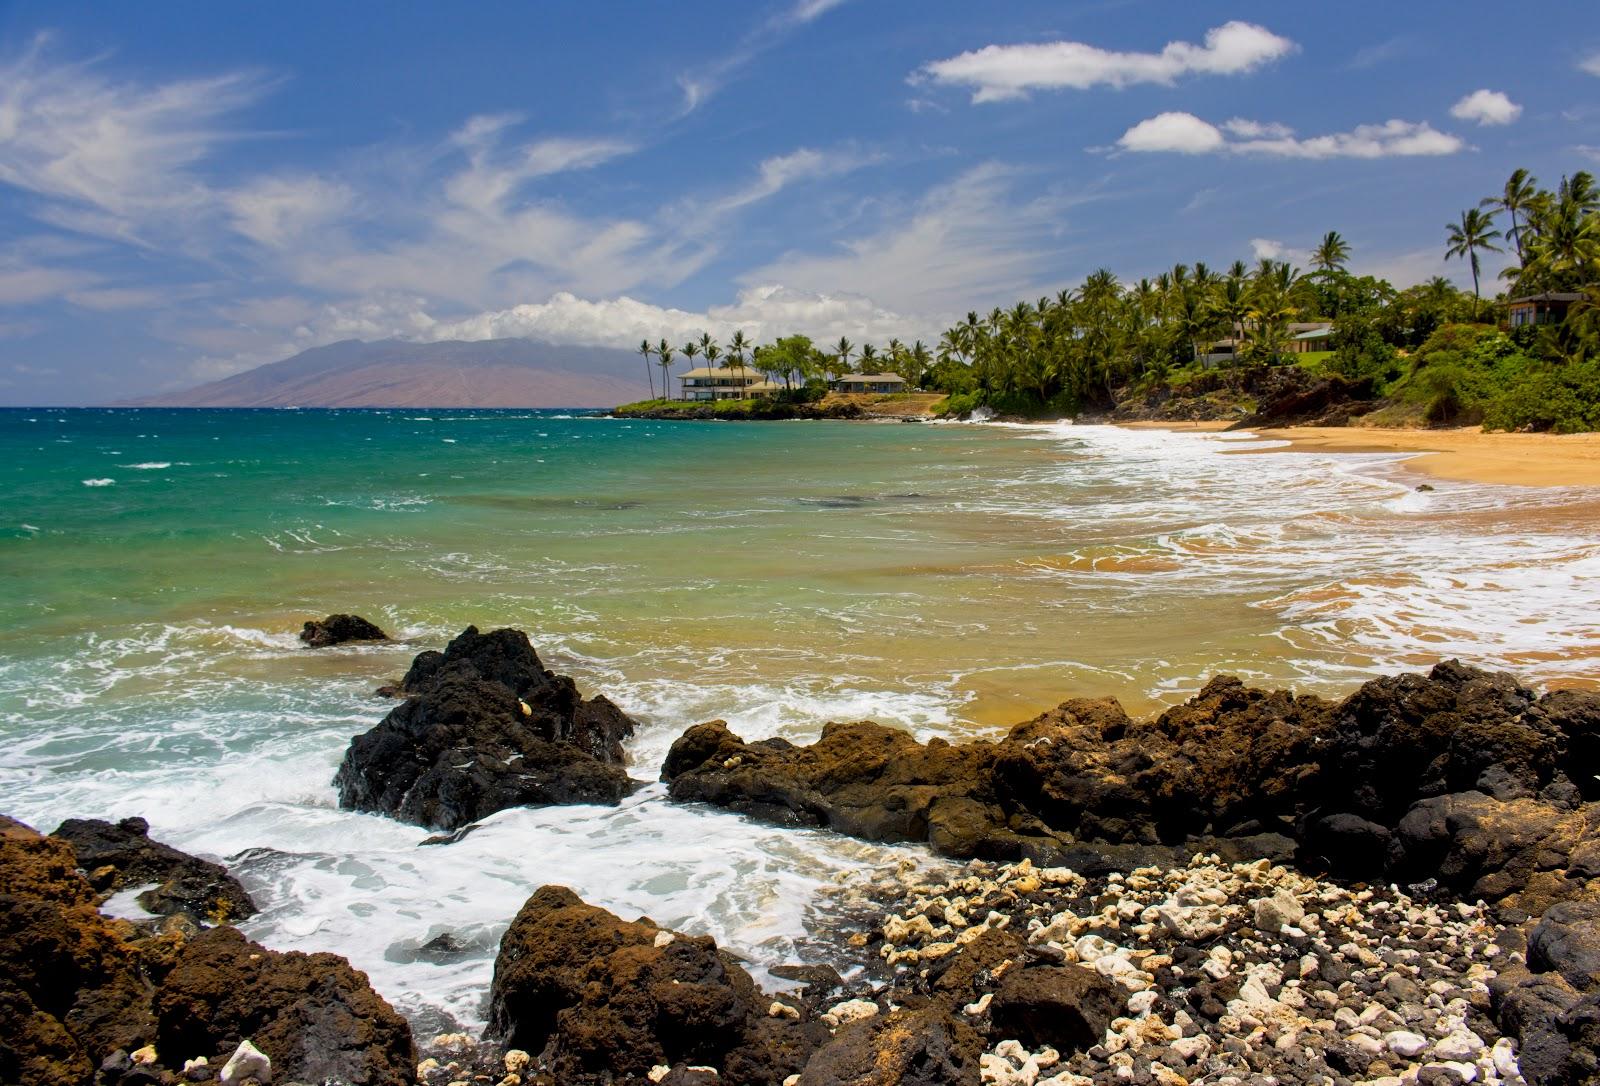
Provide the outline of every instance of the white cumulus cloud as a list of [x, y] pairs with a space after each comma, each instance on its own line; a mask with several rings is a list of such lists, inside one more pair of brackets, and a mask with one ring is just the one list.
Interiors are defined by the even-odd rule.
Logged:
[[1588, 74], [1600, 77], [1600, 52], [1596, 52], [1578, 63], [1580, 70]]
[[1140, 122], [1126, 131], [1118, 141], [1118, 146], [1125, 150], [1137, 152], [1172, 152], [1192, 154], [1207, 153], [1223, 149], [1226, 145], [1226, 139], [1218, 128], [1191, 114], [1177, 111], [1163, 113]]
[[1462, 98], [1450, 109], [1451, 115], [1461, 120], [1474, 122], [1480, 125], [1505, 125], [1513, 122], [1522, 114], [1522, 107], [1514, 102], [1503, 92], [1480, 89]]
[[1117, 147], [1130, 152], [1233, 153], [1307, 159], [1350, 158], [1366, 159], [1447, 155], [1466, 149], [1466, 143], [1455, 135], [1438, 131], [1425, 122], [1412, 122], [1395, 119], [1380, 124], [1360, 125], [1348, 132], [1300, 138], [1285, 126], [1234, 118], [1222, 126], [1236, 137], [1230, 139], [1217, 127], [1187, 112], [1167, 112], [1134, 125], [1118, 140]]
[[1242, 21], [1232, 21], [1207, 31], [1202, 45], [1175, 40], [1156, 53], [1111, 51], [1077, 41], [988, 46], [924, 65], [914, 77], [973, 88], [972, 102], [983, 103], [1025, 97], [1030, 91], [1067, 88], [1084, 89], [1099, 85], [1121, 87], [1141, 83], [1171, 84], [1184, 75], [1223, 75], [1247, 73], [1294, 52], [1295, 43], [1260, 26]]
[[399, 326], [393, 334], [433, 340], [480, 340], [511, 337], [532, 338], [554, 343], [632, 348], [643, 339], [683, 342], [705, 332], [724, 342], [736, 329], [757, 343], [796, 333], [817, 337], [845, 335], [862, 339], [913, 338], [930, 333], [926, 326], [884, 308], [865, 297], [800, 291], [772, 283], [741, 290], [732, 304], [711, 306], [702, 312], [659, 306], [626, 296], [591, 301], [562, 291], [541, 303], [524, 304], [454, 320], [431, 322], [421, 333]]

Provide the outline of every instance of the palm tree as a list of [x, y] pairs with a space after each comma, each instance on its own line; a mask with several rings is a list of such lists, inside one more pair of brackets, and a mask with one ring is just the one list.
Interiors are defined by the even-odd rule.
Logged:
[[1350, 246], [1337, 231], [1328, 231], [1311, 255], [1312, 264], [1324, 275], [1330, 275], [1336, 271], [1343, 271], [1351, 253]]
[[728, 367], [735, 369], [738, 375], [739, 387], [739, 399], [746, 399], [743, 383], [743, 379], [746, 355], [749, 345], [743, 330], [737, 328], [730, 338], [728, 349]]
[[1476, 207], [1462, 212], [1460, 222], [1447, 224], [1448, 233], [1446, 258], [1459, 257], [1468, 260], [1472, 273], [1474, 285], [1474, 319], [1477, 318], [1481, 297], [1479, 291], [1480, 262], [1478, 256], [1479, 251], [1498, 252], [1504, 251], [1493, 244], [1493, 240], [1502, 236], [1499, 230], [1492, 229], [1494, 218], [1493, 213], [1486, 214]]
[[913, 387], [920, 387], [924, 376], [931, 365], [931, 356], [929, 350], [922, 340], [917, 340], [907, 352], [907, 368], [914, 376], [908, 379]]
[[658, 357], [658, 364], [663, 370], [663, 399], [670, 399], [670, 377], [672, 361], [674, 356], [674, 350], [668, 343], [664, 337], [659, 343], [655, 351]]
[[847, 338], [841, 336], [835, 348], [836, 355], [844, 372], [848, 372], [851, 355], [854, 351], [854, 347]]
[[644, 358], [651, 399], [655, 398], [653, 379], [650, 360], [654, 353], [654, 349], [647, 339], [641, 342], [638, 351]]
[[1524, 262], [1522, 232], [1518, 219], [1519, 213], [1523, 214], [1524, 219], [1536, 200], [1537, 188], [1537, 179], [1531, 176], [1526, 169], [1518, 168], [1512, 173], [1500, 195], [1483, 199], [1478, 206], [1496, 211], [1503, 210], [1509, 214], [1511, 225], [1506, 234], [1514, 243], [1519, 265]]

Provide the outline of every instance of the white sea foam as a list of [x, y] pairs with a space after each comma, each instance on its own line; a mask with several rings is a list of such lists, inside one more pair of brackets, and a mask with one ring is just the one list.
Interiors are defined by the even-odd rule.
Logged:
[[82, 481], [83, 485], [89, 487], [102, 487], [114, 485], [115, 480], [111, 478], [93, 478], [91, 479], [86, 479]]
[[126, 465], [129, 468], [135, 470], [162, 470], [167, 469], [173, 466], [171, 462], [160, 462], [152, 461]]
[[[617, 700], [642, 726], [629, 745], [630, 773], [652, 781], [671, 742], [690, 724], [720, 717], [745, 738], [812, 739], [828, 720], [880, 719], [927, 737], [971, 733], [966, 715], [974, 687], [1051, 679], [1086, 690], [1135, 687], [1167, 702], [1187, 695], [1221, 663], [1248, 679], [1341, 688], [1370, 674], [1456, 655], [1538, 679], [1600, 678], [1600, 543], [1583, 530], [1541, 526], [1528, 510], [1559, 509], [1569, 494], [1435, 482], [1433, 492], [1415, 492], [1397, 454], [1241, 453], [1261, 442], [1249, 435], [1167, 434], [1057, 424], [1007, 430], [1019, 440], [1048, 443], [1023, 471], [1000, 473], [951, 461], [930, 497], [804, 508], [783, 493], [728, 509], [688, 510], [664, 526], [582, 517], [563, 528], [572, 537], [731, 531], [804, 510], [809, 528], [771, 568], [828, 560], [841, 539], [892, 564], [901, 549], [925, 543], [929, 518], [1001, 534], [1014, 524], [1060, 545], [996, 572], [941, 572], [961, 593], [934, 597], [923, 574], [826, 590], [812, 584], [756, 598], [762, 632], [715, 648], [675, 631], [680, 613], [664, 600], [659, 625], [616, 630], [609, 593], [651, 581], [652, 550], [532, 557], [525, 542], [494, 534], [441, 546], [389, 526], [419, 522], [362, 511], [424, 508], [427, 498], [402, 492], [329, 500], [357, 511], [284, 513], [254, 531], [287, 557], [347, 549], [389, 563], [387, 575], [444, 585], [492, 621], [528, 627], [548, 665]], [[790, 957], [820, 890], [834, 874], [902, 853], [822, 833], [775, 829], [732, 815], [669, 803], [654, 783], [615, 808], [582, 806], [500, 812], [457, 843], [422, 847], [428, 831], [338, 809], [331, 781], [348, 742], [388, 710], [371, 688], [458, 631], [447, 612], [404, 600], [374, 619], [412, 641], [309, 654], [281, 620], [107, 622], [93, 633], [53, 631], [0, 658], [0, 787], [8, 812], [49, 830], [64, 816], [148, 817], [156, 838], [231, 863], [264, 909], [245, 929], [270, 946], [344, 953], [402, 1008], [480, 1023], [495, 946], [506, 924], [535, 886], [555, 880], [620, 913], [711, 934], [761, 967]], [[1060, 634], [1064, 627], [1091, 641], [1105, 616], [1162, 622], [1194, 597], [1235, 599], [1265, 651], [1226, 660], [1172, 644], [1110, 662]], [[992, 659], [984, 638], [1017, 618], [985, 606], [985, 589], [1006, 577], [1072, 620], [1044, 631], [1026, 659]], [[942, 663], [894, 661], [895, 635], [932, 629], [971, 651]], [[723, 581], [674, 572], [673, 600], [718, 601]], [[447, 965], [418, 960], [416, 948], [446, 931], [469, 950]], [[729, 627], [751, 629], [744, 592], [725, 592]], [[340, 516], [384, 522], [383, 535], [363, 535]], [[886, 480], [860, 492], [875, 499], [902, 487]]]

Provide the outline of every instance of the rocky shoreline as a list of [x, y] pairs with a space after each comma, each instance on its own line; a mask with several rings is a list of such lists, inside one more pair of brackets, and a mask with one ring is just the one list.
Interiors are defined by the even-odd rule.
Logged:
[[[1110, 699], [1074, 699], [991, 742], [926, 742], [872, 722], [829, 725], [814, 745], [743, 741], [717, 721], [686, 730], [660, 770], [672, 801], [710, 804], [782, 824], [818, 826], [872, 840], [927, 843], [934, 854], [839, 886], [819, 906], [813, 959], [772, 969], [798, 989], [763, 993], [739, 961], [708, 938], [610, 914], [560, 886], [541, 887], [509, 922], [498, 951], [484, 1037], [445, 1033], [415, 1045], [408, 1025], [342, 957], [269, 951], [228, 925], [256, 907], [223, 866], [150, 841], [145, 823], [68, 820], [52, 836], [0, 819], [0, 1082], [124, 1084], [229, 1083], [617, 1084], [1085, 1086], [1089, 1083], [1531, 1084], [1600, 1083], [1600, 693], [1528, 691], [1512, 678], [1453, 663], [1372, 681], [1338, 703], [1216, 678], [1188, 702], [1140, 722]], [[442, 652], [424, 652], [391, 692], [405, 699], [351, 746], [339, 774], [340, 803], [460, 834], [492, 811], [525, 804], [614, 802], [632, 788], [621, 746], [634, 724], [612, 704], [544, 668], [523, 632], [468, 629]], [[158, 920], [115, 921], [98, 910], [112, 893], [133, 891]]]

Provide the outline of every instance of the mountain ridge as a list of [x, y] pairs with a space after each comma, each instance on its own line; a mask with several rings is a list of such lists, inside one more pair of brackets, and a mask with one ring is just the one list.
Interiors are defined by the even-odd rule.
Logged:
[[557, 345], [529, 339], [509, 338], [474, 341], [451, 340], [423, 343], [392, 339], [373, 341], [352, 339], [319, 346], [229, 377], [187, 389], [127, 401], [130, 406], [191, 407], [425, 407], [500, 408], [606, 407], [643, 396], [637, 380], [641, 362], [634, 353], [616, 348]]

